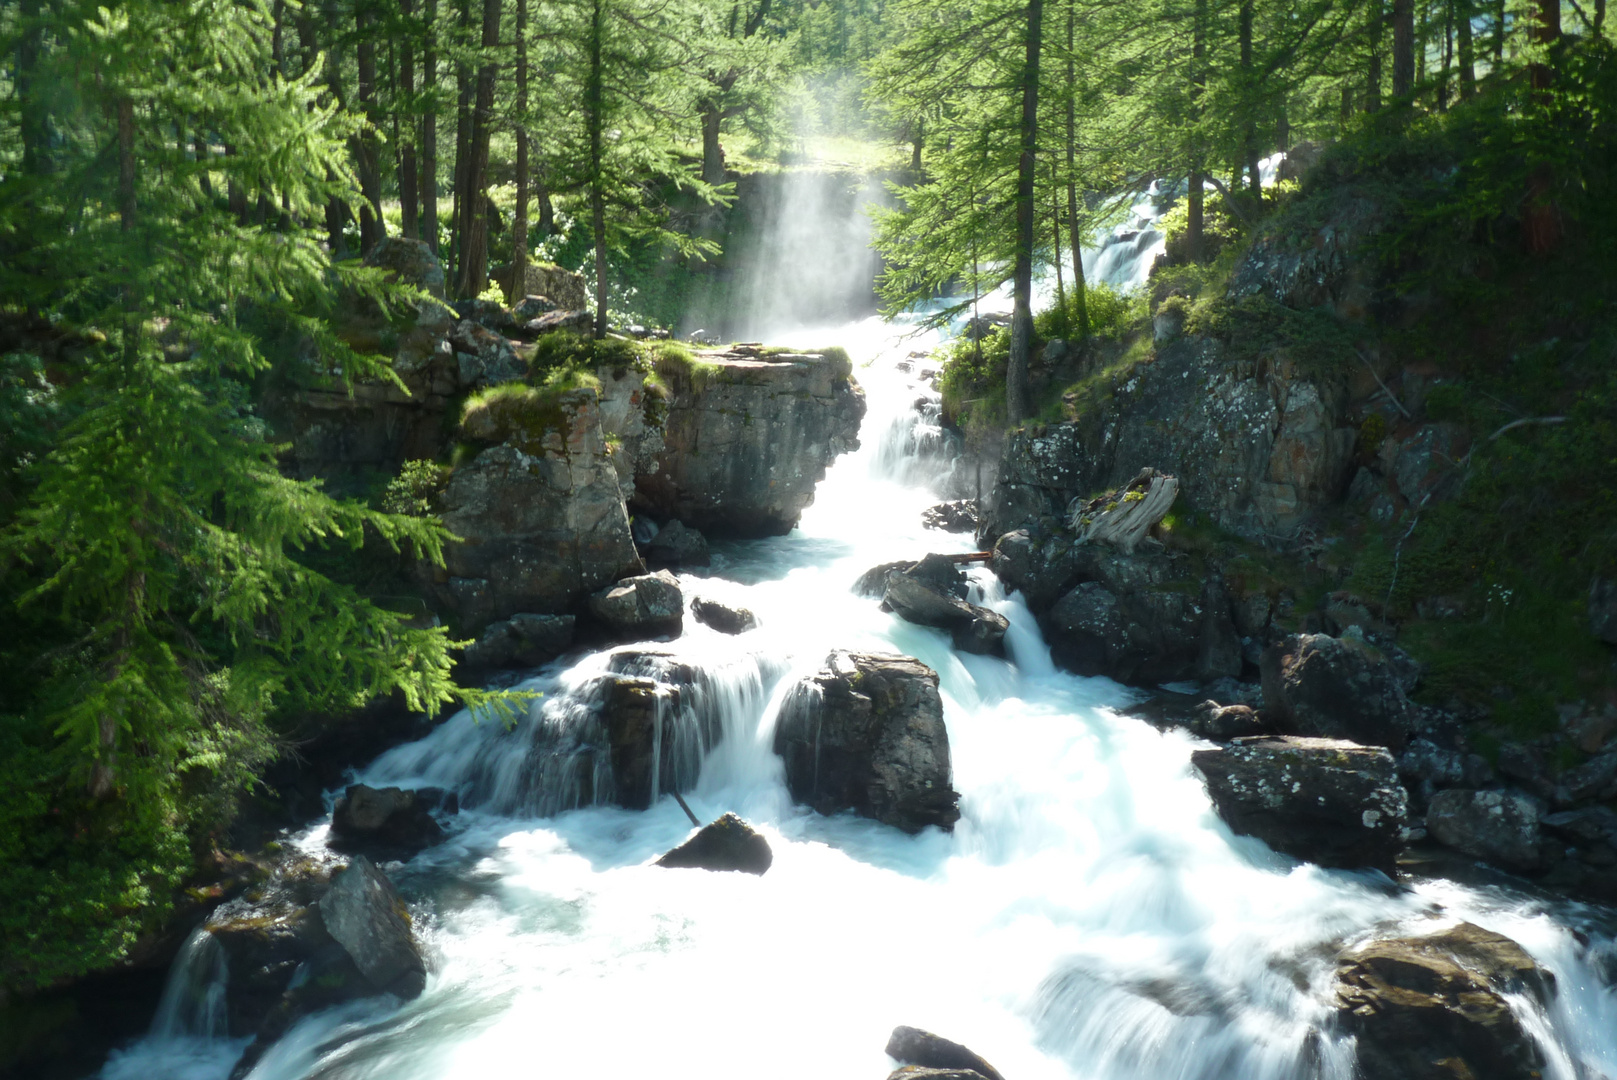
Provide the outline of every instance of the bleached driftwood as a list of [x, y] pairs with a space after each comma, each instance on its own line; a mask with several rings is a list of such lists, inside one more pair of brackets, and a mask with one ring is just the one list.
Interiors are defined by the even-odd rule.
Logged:
[[1079, 542], [1105, 541], [1130, 554], [1152, 527], [1167, 514], [1177, 495], [1179, 484], [1176, 478], [1146, 467], [1125, 488], [1072, 507], [1069, 524], [1078, 534]]

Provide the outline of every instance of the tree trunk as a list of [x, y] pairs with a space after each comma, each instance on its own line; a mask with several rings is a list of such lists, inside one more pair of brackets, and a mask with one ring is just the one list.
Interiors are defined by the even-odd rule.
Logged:
[[1032, 267], [1035, 217], [1034, 186], [1036, 177], [1038, 73], [1042, 35], [1042, 0], [1029, 0], [1026, 9], [1025, 59], [1022, 71], [1022, 99], [1020, 125], [1020, 148], [1016, 203], [1017, 238], [1013, 276], [1013, 310], [1009, 359], [1007, 366], [1007, 419], [1012, 425], [1027, 419], [1031, 412], [1028, 374], [1033, 334], [1033, 320], [1031, 308]]
[[[452, 186], [452, 210], [449, 253], [446, 281], [453, 283], [459, 282], [459, 269], [463, 263], [470, 203], [466, 174], [470, 159], [472, 107], [474, 88], [470, 66], [462, 59], [456, 59], [457, 100], [455, 158]], [[470, 0], [460, 0], [458, 19], [459, 40], [463, 43], [469, 35], [470, 21]]]
[[1369, 24], [1371, 44], [1366, 77], [1367, 91], [1364, 106], [1365, 113], [1374, 113], [1380, 109], [1383, 78], [1383, 49], [1385, 41], [1386, 18], [1383, 0], [1369, 0]]
[[1443, 45], [1437, 95], [1437, 103], [1439, 111], [1446, 111], [1448, 106], [1449, 86], [1453, 64], [1454, 12], [1454, 0], [1445, 0], [1444, 6]]
[[1261, 199], [1262, 189], [1255, 119], [1257, 86], [1254, 68], [1253, 41], [1254, 0], [1242, 0], [1238, 20], [1240, 59], [1242, 75], [1242, 106], [1246, 116], [1243, 135], [1243, 148], [1250, 189], [1255, 199]]
[[1080, 342], [1087, 339], [1089, 329], [1087, 311], [1087, 292], [1082, 255], [1082, 230], [1079, 222], [1076, 177], [1076, 146], [1075, 107], [1072, 90], [1075, 80], [1074, 55], [1076, 0], [1069, 0], [1067, 15], [1067, 59], [1066, 142], [1067, 176], [1066, 192], [1068, 208], [1069, 246], [1073, 258], [1074, 306]]
[[[235, 217], [240, 225], [248, 224], [248, 200], [245, 192], [236, 178], [233, 170], [227, 172], [227, 204], [229, 212]], [[224, 147], [224, 156], [228, 159], [236, 156], [237, 152], [234, 146], [227, 143]]]
[[437, 0], [426, 0], [424, 7], [425, 43], [423, 59], [422, 89], [427, 101], [422, 113], [421, 144], [421, 180], [419, 191], [423, 204], [421, 225], [423, 238], [436, 256], [440, 251], [440, 242], [438, 213], [437, 100], [436, 96], [438, 77], [436, 38]]
[[[1537, 166], [1530, 179], [1524, 218], [1524, 230], [1529, 251], [1536, 255], [1546, 254], [1557, 246], [1560, 237], [1559, 214], [1554, 198], [1554, 171], [1548, 162]], [[1536, 0], [1531, 36], [1534, 44], [1546, 50], [1553, 49], [1561, 37], [1560, 0]], [[1549, 106], [1554, 73], [1550, 64], [1536, 59], [1530, 66], [1530, 77], [1536, 103], [1542, 107]]]
[[[326, 82], [333, 101], [339, 109], [346, 109], [346, 104], [341, 77], [341, 58], [338, 46], [340, 32], [337, 3], [333, 0], [325, 0], [324, 13], [329, 42], [326, 52], [325, 73]], [[329, 252], [334, 260], [349, 257], [343, 228], [348, 216], [348, 208], [342, 200], [334, 196], [327, 201], [326, 216]], [[335, 179], [334, 175], [328, 170], [328, 180]]]
[[22, 0], [19, 11], [22, 24], [16, 51], [15, 82], [15, 96], [19, 106], [20, 135], [22, 144], [22, 170], [25, 175], [40, 175], [47, 172], [47, 113], [44, 96], [35, 89], [34, 81], [43, 47], [42, 0]]
[[1460, 96], [1462, 100], [1471, 100], [1475, 95], [1475, 53], [1474, 48], [1471, 4], [1470, 0], [1455, 0], [1456, 10], [1456, 28], [1458, 63], [1459, 69]]
[[[198, 131], [193, 139], [194, 153], [195, 160], [199, 163], [206, 163], [211, 155], [206, 139], [202, 132]], [[204, 197], [210, 200], [214, 197], [210, 173], [204, 168], [198, 172], [199, 187]]]
[[1506, 0], [1495, 0], [1494, 9], [1492, 45], [1494, 71], [1498, 72], [1503, 63], [1507, 26], [1507, 11]]
[[555, 231], [555, 218], [554, 207], [545, 177], [545, 171], [542, 161], [534, 171], [535, 198], [538, 205], [538, 228], [541, 235], [547, 237]]
[[923, 165], [924, 131], [924, 119], [917, 119], [913, 128], [912, 149], [910, 168], [918, 181], [922, 173]]
[[357, 47], [357, 104], [365, 116], [365, 127], [355, 136], [354, 147], [362, 196], [359, 213], [360, 231], [360, 255], [368, 254], [385, 236], [385, 226], [381, 219], [381, 200], [380, 165], [375, 133], [379, 118], [376, 107], [376, 77], [375, 44], [373, 31], [374, 15], [370, 0], [359, 0], [355, 7], [355, 23], [358, 34]]
[[1060, 197], [1053, 160], [1051, 174], [1052, 179], [1051, 202], [1052, 217], [1051, 222], [1054, 251], [1053, 263], [1055, 268], [1057, 288], [1057, 309], [1061, 314], [1061, 320], [1064, 325], [1068, 316], [1064, 283], [1061, 247], [1062, 240], [1061, 235]]
[[1393, 97], [1403, 98], [1411, 94], [1414, 88], [1415, 76], [1414, 0], [1393, 0]]
[[401, 234], [407, 238], [416, 239], [420, 237], [418, 212], [419, 206], [414, 116], [415, 112], [414, 19], [413, 0], [399, 0], [400, 10], [406, 25], [400, 44], [399, 81], [400, 92], [406, 103], [404, 122], [399, 125], [399, 140], [398, 181], [401, 209]]
[[608, 308], [604, 185], [603, 110], [604, 101], [602, 59], [604, 25], [603, 0], [592, 0], [589, 46], [589, 66], [584, 86], [583, 108], [588, 129], [589, 151], [589, 178], [595, 270], [596, 314], [593, 336], [597, 341], [605, 338], [608, 325]]
[[[1191, 263], [1200, 261], [1204, 245], [1205, 221], [1204, 186], [1204, 165], [1199, 132], [1192, 136], [1196, 143], [1192, 150], [1192, 163], [1188, 181], [1186, 253]], [[1197, 0], [1193, 30], [1191, 84], [1190, 94], [1193, 122], [1199, 122], [1202, 112], [1201, 99], [1205, 91], [1206, 73], [1207, 0]]]
[[529, 153], [526, 117], [528, 106], [528, 63], [526, 47], [527, 13], [527, 0], [516, 0], [515, 62], [517, 126], [516, 135], [516, 201], [512, 232], [512, 256], [510, 262], [510, 286], [507, 290], [508, 301], [518, 302], [526, 292], [528, 251]]
[[701, 104], [703, 155], [702, 178], [705, 183], [716, 185], [724, 183], [726, 174], [725, 158], [721, 143], [722, 112], [716, 100], [708, 99]]
[[460, 270], [460, 296], [467, 298], [476, 297], [487, 288], [489, 253], [489, 226], [487, 182], [495, 80], [498, 72], [494, 51], [499, 45], [499, 28], [502, 9], [502, 0], [484, 0], [481, 43], [482, 63], [478, 72], [469, 161], [466, 173], [467, 193], [461, 204], [465, 213], [465, 248]]
[[136, 170], [134, 148], [134, 125], [133, 100], [127, 96], [120, 96], [115, 103], [117, 134], [118, 176], [118, 202], [122, 231], [127, 232], [133, 229], [136, 216]]

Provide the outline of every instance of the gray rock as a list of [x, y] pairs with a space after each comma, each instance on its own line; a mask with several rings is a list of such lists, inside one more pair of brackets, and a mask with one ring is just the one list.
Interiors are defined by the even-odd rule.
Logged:
[[768, 356], [738, 347], [726, 353], [702, 353], [695, 365], [669, 355], [658, 361], [658, 372], [671, 391], [664, 433], [667, 449], [657, 471], [636, 473], [636, 503], [662, 519], [679, 519], [710, 536], [781, 536], [794, 527], [828, 466], [839, 454], [857, 447], [859, 424], [865, 410], [863, 392], [852, 379], [851, 365], [841, 358], [813, 355]]
[[885, 591], [887, 576], [890, 572], [897, 570], [907, 570], [917, 564], [911, 560], [898, 560], [892, 562], [880, 564], [863, 573], [854, 583], [851, 589], [856, 595], [881, 599]]
[[989, 1080], [1004, 1080], [997, 1070], [979, 1055], [962, 1045], [924, 1030], [907, 1026], [899, 1026], [894, 1029], [886, 1046], [888, 1056], [899, 1062], [920, 1067], [922, 1071], [902, 1071], [894, 1074], [909, 1077], [923, 1076], [941, 1080], [940, 1072], [944, 1075], [976, 1075]]
[[626, 578], [592, 594], [589, 599], [590, 612], [626, 641], [679, 635], [683, 628], [684, 600], [677, 578], [664, 569], [655, 573]]
[[1395, 761], [1384, 748], [1363, 746], [1340, 740], [1287, 737], [1238, 739], [1227, 747], [1193, 752], [1192, 763], [1202, 774], [1218, 814], [1238, 833], [1256, 836], [1275, 849], [1298, 858], [1333, 867], [1372, 867], [1394, 875], [1407, 817], [1407, 795], [1397, 778]]
[[1432, 936], [1377, 940], [1342, 952], [1337, 961], [1336, 1012], [1344, 1031], [1356, 1037], [1358, 1054], [1357, 1075], [1367, 1080], [1451, 1080], [1466, 1076], [1478, 1080], [1527, 1080], [1541, 1076], [1545, 1063], [1537, 1044], [1510, 1008], [1506, 995], [1525, 994], [1546, 1007], [1556, 994], [1555, 977], [1537, 965], [1516, 942], [1466, 922]]
[[819, 673], [802, 679], [787, 693], [775, 730], [774, 751], [783, 759], [791, 797], [827, 815], [847, 808], [912, 833], [932, 824], [949, 831], [959, 816], [957, 794], [952, 790], [949, 745], [936, 673], [910, 656], [835, 651]]
[[517, 356], [511, 343], [506, 337], [474, 321], [465, 319], [455, 324], [448, 337], [459, 365], [459, 382], [462, 387], [473, 388], [496, 385], [523, 379], [527, 373], [527, 365]]
[[765, 838], [734, 813], [726, 813], [698, 831], [686, 841], [660, 857], [655, 865], [671, 868], [696, 868], [714, 871], [736, 871], [762, 875], [772, 866], [772, 852]]
[[1413, 506], [1448, 497], [1458, 490], [1460, 474], [1457, 464], [1465, 455], [1470, 445], [1470, 434], [1462, 425], [1451, 423], [1427, 423], [1399, 443], [1389, 442], [1383, 445], [1383, 454], [1392, 458], [1391, 474], [1400, 494]]
[[614, 803], [629, 809], [642, 810], [650, 807], [654, 793], [679, 789], [675, 754], [661, 752], [665, 745], [672, 747], [675, 729], [674, 716], [681, 706], [682, 689], [647, 676], [617, 675], [602, 680], [596, 692], [596, 708], [606, 739]]
[[922, 527], [950, 533], [970, 533], [976, 530], [979, 518], [976, 500], [964, 499], [939, 503], [922, 511]]
[[389, 879], [361, 854], [344, 870], [333, 877], [330, 890], [318, 903], [320, 915], [327, 932], [343, 947], [363, 975], [376, 989], [408, 999], [419, 995], [425, 984], [426, 966], [412, 930], [409, 913]]
[[485, 671], [513, 667], [536, 667], [562, 654], [572, 645], [576, 620], [573, 615], [543, 615], [531, 613], [516, 613], [511, 618], [490, 624], [473, 644], [464, 651], [462, 662], [473, 671]]
[[905, 1065], [891, 1072], [886, 1080], [988, 1080], [982, 1074], [974, 1070], [964, 1069], [938, 1069], [915, 1065]]
[[706, 566], [710, 565], [711, 559], [707, 541], [699, 531], [674, 520], [661, 528], [645, 545], [645, 555], [648, 566], [653, 569]]
[[592, 329], [594, 322], [594, 315], [586, 310], [568, 308], [545, 313], [522, 324], [521, 329], [526, 335], [533, 336], [563, 330], [584, 333]]
[[498, 268], [492, 276], [505, 292], [508, 299], [533, 295], [553, 299], [553, 306], [573, 311], [582, 310], [589, 305], [587, 283], [582, 275], [566, 270], [554, 264], [530, 261], [526, 266], [525, 280], [521, 283], [514, 281], [510, 265]]
[[1595, 578], [1591, 585], [1588, 602], [1588, 617], [1591, 634], [1607, 644], [1617, 645], [1617, 581]]
[[999, 614], [960, 599], [935, 583], [937, 579], [920, 576], [925, 572], [924, 561], [915, 572], [895, 570], [888, 573], [883, 598], [883, 604], [908, 622], [950, 630], [955, 647], [967, 652], [998, 655], [1003, 653], [1003, 638], [1008, 629], [1008, 621]]
[[1584, 843], [1602, 843], [1617, 849], [1617, 812], [1606, 806], [1597, 806], [1545, 815], [1541, 823], [1543, 828], [1560, 836]]
[[445, 279], [442, 264], [427, 243], [399, 236], [389, 236], [379, 242], [363, 260], [365, 266], [379, 267], [389, 271], [388, 279], [396, 283], [418, 287], [441, 301], [445, 295]]
[[1596, 799], [1607, 800], [1617, 796], [1617, 751], [1598, 755], [1585, 763], [1562, 774], [1553, 800], [1559, 805], [1572, 805]]
[[1416, 725], [1416, 711], [1406, 696], [1396, 671], [1382, 654], [1363, 642], [1317, 634], [1293, 635], [1270, 647], [1264, 654], [1262, 666], [1264, 700], [1275, 724], [1283, 731], [1301, 735], [1343, 739], [1400, 750], [1406, 745]]
[[722, 633], [736, 635], [756, 628], [757, 624], [756, 618], [750, 609], [728, 605], [709, 599], [698, 597], [692, 601], [692, 612], [697, 621]]
[[524, 297], [510, 308], [510, 313], [514, 321], [520, 325], [556, 310], [559, 306], [547, 296], [530, 294]]
[[351, 852], [362, 851], [388, 858], [407, 858], [425, 848], [442, 842], [444, 835], [441, 827], [431, 815], [427, 800], [420, 799], [416, 791], [393, 787], [378, 789], [357, 783], [349, 786], [337, 800], [333, 811], [329, 844], [334, 850]]
[[1540, 821], [1543, 815], [1541, 804], [1529, 794], [1510, 789], [1480, 791], [1452, 788], [1435, 793], [1430, 802], [1426, 817], [1428, 832], [1434, 840], [1470, 856], [1513, 870], [1534, 871], [1541, 867]]
[[1240, 738], [1266, 734], [1266, 729], [1257, 712], [1249, 704], [1221, 705], [1211, 699], [1202, 703], [1197, 715], [1190, 724], [1190, 729], [1195, 733], [1210, 740], [1224, 742]]

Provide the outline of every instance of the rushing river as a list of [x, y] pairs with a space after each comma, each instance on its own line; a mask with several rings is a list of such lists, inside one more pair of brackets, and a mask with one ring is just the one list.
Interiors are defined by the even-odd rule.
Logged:
[[[778, 539], [717, 544], [711, 570], [681, 576], [687, 593], [743, 603], [760, 617], [758, 631], [726, 638], [687, 618], [685, 635], [664, 648], [702, 672], [698, 706], [725, 730], [687, 799], [704, 821], [733, 809], [768, 836], [775, 864], [765, 876], [656, 868], [650, 861], [688, 836], [688, 820], [667, 795], [644, 813], [603, 806], [564, 809], [570, 796], [535, 780], [536, 747], [562, 747], [590, 679], [614, 664], [614, 652], [569, 658], [525, 682], [546, 695], [513, 732], [460, 715], [360, 770], [364, 783], [455, 787], [467, 808], [450, 820], [450, 840], [392, 871], [430, 951], [431, 975], [418, 1000], [371, 999], [304, 1019], [257, 1064], [258, 1079], [489, 1080], [496, 1077], [882, 1078], [891, 1067], [882, 1049], [895, 1024], [923, 1026], [973, 1047], [1012, 1080], [1349, 1077], [1353, 1050], [1330, 1026], [1333, 957], [1342, 943], [1387, 930], [1431, 928], [1463, 917], [1516, 939], [1556, 974], [1560, 992], [1548, 1013], [1515, 1003], [1544, 1044], [1554, 1080], [1617, 1074], [1617, 1003], [1596, 970], [1608, 946], [1577, 941], [1578, 908], [1543, 904], [1499, 886], [1473, 890], [1435, 879], [1400, 888], [1381, 876], [1300, 865], [1223, 826], [1188, 761], [1196, 740], [1116, 714], [1130, 690], [1056, 671], [1028, 609], [978, 569], [977, 599], [1010, 619], [1010, 660], [955, 654], [944, 633], [908, 624], [848, 591], [858, 574], [879, 561], [968, 548], [969, 538], [922, 531], [918, 516], [951, 473], [934, 426], [936, 395], [904, 368], [918, 343], [873, 320], [811, 338], [849, 347], [870, 400], [861, 449], [836, 462], [797, 531]], [[770, 744], [776, 701], [792, 679], [819, 666], [832, 647], [908, 652], [939, 671], [963, 817], [954, 833], [911, 835], [849, 814], [826, 818], [791, 803]], [[194, 948], [180, 962], [155, 1034], [109, 1061], [106, 1078], [224, 1078], [244, 1044], [217, 1037], [219, 955]], [[324, 825], [295, 840], [318, 848]]]

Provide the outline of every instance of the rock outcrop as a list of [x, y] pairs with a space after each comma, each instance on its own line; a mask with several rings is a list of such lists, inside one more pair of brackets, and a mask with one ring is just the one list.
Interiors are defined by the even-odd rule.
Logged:
[[474, 628], [521, 613], [560, 614], [590, 591], [642, 567], [632, 541], [618, 475], [609, 453], [597, 393], [592, 387], [556, 393], [524, 387], [490, 398], [482, 407], [469, 411], [461, 427], [465, 436], [491, 445], [454, 472], [443, 495], [444, 525], [460, 539], [445, 548], [445, 566], [431, 574], [431, 588], [440, 605], [458, 616], [465, 627]]
[[1541, 846], [1540, 824], [1543, 813], [1543, 806], [1529, 794], [1510, 789], [1486, 790], [1482, 791], [1453, 788], [1433, 794], [1428, 807], [1426, 821], [1429, 834], [1437, 841], [1473, 857], [1513, 870], [1530, 872], [1541, 868], [1544, 861]]
[[1105, 544], [1082, 543], [1069, 532], [1046, 533], [1037, 539], [1021, 529], [999, 538], [991, 565], [1008, 588], [1021, 590], [1042, 625], [1057, 662], [1083, 675], [1105, 675], [1126, 682], [1147, 684], [1240, 675], [1243, 665], [1240, 638], [1234, 626], [1232, 604], [1222, 580], [1206, 573], [1187, 555], [1147, 546], [1129, 554]]
[[901, 1071], [894, 1074], [909, 1077], [921, 1076], [935, 1078], [950, 1075], [980, 1076], [985, 1080], [1004, 1080], [997, 1070], [983, 1058], [965, 1046], [921, 1029], [900, 1025], [893, 1030], [885, 1049], [888, 1056], [901, 1063], [920, 1067], [919, 1071]]
[[1399, 782], [1393, 757], [1384, 749], [1335, 740], [1287, 737], [1241, 738], [1224, 748], [1196, 751], [1191, 762], [1202, 773], [1218, 814], [1238, 833], [1256, 836], [1278, 851], [1328, 867], [1372, 867], [1394, 876], [1396, 859], [1403, 846], [1408, 796]]
[[923, 511], [922, 516], [923, 527], [949, 533], [974, 533], [979, 523], [979, 512], [976, 499], [961, 499], [936, 504]]
[[648, 567], [655, 569], [708, 566], [711, 562], [708, 543], [700, 532], [674, 519], [664, 526], [645, 544], [643, 553]]
[[761, 875], [772, 866], [773, 855], [766, 839], [736, 814], [728, 812], [699, 830], [686, 841], [663, 855], [656, 861], [656, 865], [668, 868], [695, 868], [713, 871], [735, 871]]
[[516, 282], [510, 266], [498, 268], [491, 275], [504, 291], [509, 303], [516, 304], [520, 298], [535, 295], [546, 298], [557, 308], [571, 312], [581, 311], [588, 307], [587, 283], [582, 275], [568, 271], [553, 263], [531, 262], [526, 265], [525, 281]]
[[1361, 640], [1317, 634], [1292, 635], [1269, 648], [1263, 656], [1262, 669], [1265, 708], [1279, 730], [1301, 735], [1341, 739], [1402, 751], [1415, 728], [1416, 710], [1407, 698], [1399, 674], [1383, 653]]
[[635, 505], [662, 520], [677, 519], [708, 535], [754, 537], [786, 534], [795, 525], [829, 464], [841, 453], [858, 447], [858, 426], [866, 410], [862, 391], [852, 379], [851, 366], [844, 355], [767, 354], [757, 348], [739, 346], [727, 352], [700, 352], [691, 361], [665, 354], [656, 368], [671, 390], [665, 428], [667, 452], [659, 471], [637, 476]]
[[431, 808], [442, 804], [443, 793], [440, 789], [425, 793], [393, 787], [378, 789], [360, 784], [349, 786], [336, 802], [331, 823], [329, 846], [338, 851], [364, 852], [383, 858], [409, 858], [424, 848], [438, 844], [444, 839], [443, 830], [431, 813]]
[[661, 637], [677, 637], [683, 630], [684, 598], [677, 578], [665, 569], [655, 573], [625, 578], [592, 594], [589, 599], [590, 612], [623, 640], [644, 640]]
[[1465, 1076], [1477, 1080], [1537, 1080], [1545, 1066], [1541, 1050], [1506, 1001], [1506, 994], [1524, 994], [1546, 1006], [1556, 993], [1555, 980], [1514, 941], [1471, 924], [1464, 923], [1431, 936], [1376, 940], [1343, 952], [1338, 960], [1336, 1002], [1343, 1029], [1357, 1038], [1358, 1074], [1366, 1080], [1451, 1080]]
[[419, 995], [425, 984], [426, 967], [418, 944], [415, 940], [408, 911], [389, 880], [362, 854], [333, 877], [329, 891], [318, 902], [321, 920], [330, 936], [341, 945], [370, 984], [379, 992], [392, 993], [407, 999]]
[[949, 746], [936, 673], [910, 656], [834, 651], [823, 669], [792, 687], [781, 707], [774, 738], [774, 750], [784, 761], [788, 787], [793, 798], [826, 815], [848, 809], [913, 833], [933, 824], [948, 831], [959, 818], [958, 795], [952, 788]]
[[477, 674], [503, 668], [522, 667], [536, 667], [559, 656], [572, 645], [576, 620], [573, 615], [542, 615], [531, 613], [517, 613], [506, 619], [489, 624], [474, 643], [463, 652], [462, 663], [470, 672]]

